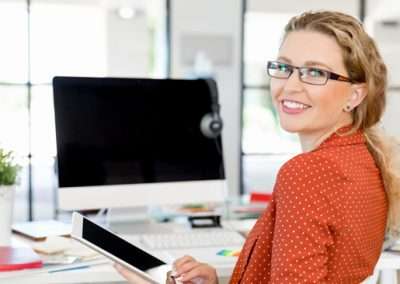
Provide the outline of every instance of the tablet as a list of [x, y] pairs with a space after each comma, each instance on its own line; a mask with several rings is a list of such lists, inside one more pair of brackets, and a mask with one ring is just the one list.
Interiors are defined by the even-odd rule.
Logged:
[[87, 218], [78, 213], [74, 212], [72, 216], [72, 231], [71, 236], [80, 242], [136, 273], [151, 283], [160, 283], [147, 273], [150, 270], [155, 269], [166, 264], [164, 261], [156, 257], [144, 249], [134, 245], [128, 242], [107, 229], [91, 221]]

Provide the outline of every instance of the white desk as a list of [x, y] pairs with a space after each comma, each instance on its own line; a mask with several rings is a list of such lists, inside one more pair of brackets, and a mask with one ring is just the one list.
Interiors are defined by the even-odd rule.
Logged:
[[[24, 273], [11, 277], [3, 278], [0, 277], [0, 283], [15, 284], [27, 284], [25, 283], [40, 284], [48, 283], [55, 284], [87, 283], [126, 283], [126, 280], [121, 277], [114, 269], [110, 263], [106, 264], [102, 264], [83, 269], [52, 273], [48, 273], [39, 271], [27, 271], [24, 275]], [[220, 284], [228, 283], [232, 271], [232, 267], [219, 267], [217, 270], [219, 277]]]
[[[41, 271], [27, 271], [23, 273], [17, 273], [11, 278], [6, 279], [2, 278], [5, 274], [0, 273], [0, 283], [15, 284], [24, 283], [51, 283], [55, 284], [80, 283], [121, 283], [125, 281], [113, 268], [109, 263], [103, 263], [105, 264], [96, 265], [89, 268], [67, 271], [53, 273], [49, 273]], [[383, 252], [376, 266], [374, 275], [362, 284], [368, 284], [377, 283], [378, 274], [380, 276], [380, 284], [398, 284], [397, 274], [396, 270], [400, 270], [400, 253]], [[254, 224], [255, 220], [248, 220], [244, 221], [232, 221], [224, 222], [223, 225], [231, 228], [235, 228], [242, 232], [247, 230]], [[215, 267], [220, 277], [220, 284], [227, 283], [232, 272], [233, 266], [219, 265]], [[19, 239], [13, 244], [24, 245], [28, 245]]]
[[[77, 269], [55, 272], [49, 272], [49, 268], [10, 272], [4, 272], [0, 273], [0, 283], [14, 284], [21, 283], [51, 283], [55, 284], [80, 283], [126, 283], [125, 279], [116, 272], [112, 266], [112, 264], [107, 258], [103, 258], [95, 261], [97, 263], [81, 269]], [[220, 284], [227, 283], [233, 270], [233, 262], [228, 265], [220, 264], [215, 266], [220, 277]], [[32, 241], [21, 236], [15, 235], [13, 238], [13, 246], [27, 246], [32, 245]], [[174, 226], [174, 224], [159, 224], [160, 228], [158, 231], [162, 231], [168, 227]], [[154, 230], [154, 225], [150, 225], [148, 229], [149, 231]], [[131, 239], [135, 239], [134, 235]], [[181, 227], [178, 223], [176, 225]], [[163, 276], [167, 274], [164, 272]], [[146, 227], [144, 224], [142, 227]]]
[[105, 264], [101, 265], [95, 266], [85, 269], [81, 269], [62, 272], [50, 273], [45, 272], [41, 271], [28, 271], [19, 275], [9, 278], [1, 278], [0, 274], [0, 283], [14, 284], [25, 283], [43, 284], [46, 283], [58, 284], [77, 283], [105, 283], [124, 282], [124, 280], [113, 268], [110, 264]]
[[[387, 252], [383, 252], [381, 255], [375, 268], [375, 273], [374, 275], [377, 279], [379, 274], [380, 278], [380, 283], [383, 284], [396, 284], [400, 283], [400, 279], [398, 279], [397, 272], [400, 268], [400, 251], [399, 253]], [[375, 282], [370, 282], [373, 283], [377, 283]]]

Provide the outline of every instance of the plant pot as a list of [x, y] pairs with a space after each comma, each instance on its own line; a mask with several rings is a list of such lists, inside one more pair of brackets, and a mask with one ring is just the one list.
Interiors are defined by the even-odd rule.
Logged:
[[11, 243], [11, 231], [13, 215], [14, 198], [15, 190], [15, 184], [10, 186], [0, 186], [0, 246], [9, 246]]

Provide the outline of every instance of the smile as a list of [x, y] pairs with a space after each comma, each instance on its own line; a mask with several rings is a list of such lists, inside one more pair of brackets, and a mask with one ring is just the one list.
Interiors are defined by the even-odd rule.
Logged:
[[304, 104], [297, 101], [287, 100], [283, 100], [281, 101], [282, 111], [289, 114], [297, 114], [301, 113], [307, 109], [312, 107], [309, 105]]

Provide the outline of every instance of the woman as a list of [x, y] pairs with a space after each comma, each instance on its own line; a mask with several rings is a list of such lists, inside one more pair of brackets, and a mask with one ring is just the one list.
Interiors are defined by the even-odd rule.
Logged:
[[[303, 152], [284, 164], [278, 174], [271, 203], [249, 234], [233, 273], [230, 283], [359, 283], [372, 274], [380, 254], [385, 234], [397, 237], [399, 218], [399, 206], [398, 198], [400, 189], [399, 172], [393, 165], [397, 154], [391, 141], [378, 131], [376, 125], [380, 120], [385, 106], [386, 68], [373, 41], [355, 18], [338, 12], [321, 11], [305, 13], [290, 20], [285, 29], [285, 33], [277, 59], [268, 63], [268, 73], [271, 78], [271, 94], [283, 128], [299, 135]], [[192, 283], [193, 279], [201, 279], [203, 283], [217, 283], [217, 276], [214, 267], [198, 262], [188, 255], [175, 262], [174, 278], [169, 278], [172, 284], [175, 278], [184, 283]]]

